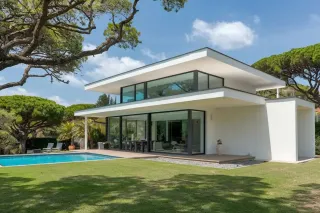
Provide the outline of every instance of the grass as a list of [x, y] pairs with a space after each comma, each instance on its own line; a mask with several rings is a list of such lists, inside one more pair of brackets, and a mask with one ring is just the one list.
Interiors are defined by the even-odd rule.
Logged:
[[116, 159], [118, 160], [63, 164], [0, 168], [0, 212], [28, 212], [32, 213], [39, 212], [93, 212], [97, 213], [106, 212], [118, 213], [123, 212], [148, 213], [193, 212], [282, 212], [320, 212], [320, 159], [303, 164], [265, 163], [245, 168], [230, 170], [223, 170], [217, 169], [130, 159]]

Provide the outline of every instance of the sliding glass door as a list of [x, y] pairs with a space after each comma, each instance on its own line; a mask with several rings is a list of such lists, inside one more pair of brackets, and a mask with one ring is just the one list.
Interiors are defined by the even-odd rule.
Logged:
[[151, 114], [151, 127], [152, 131], [151, 138], [152, 143], [151, 144], [151, 150], [155, 152], [177, 153], [181, 153], [188, 154], [188, 145], [187, 141], [188, 135], [188, 111], [176, 111], [178, 112], [173, 112], [155, 113]]
[[149, 150], [152, 152], [175, 153], [180, 154], [201, 154], [205, 152], [205, 114], [203, 111], [191, 110], [180, 110], [182, 111], [163, 112], [115, 117], [109, 118], [109, 140], [112, 144], [112, 148], [124, 150], [128, 151], [145, 152]]
[[133, 151], [144, 151], [146, 150], [147, 140], [147, 114], [143, 114], [141, 115], [123, 116], [122, 119], [122, 144], [121, 148], [122, 150]]

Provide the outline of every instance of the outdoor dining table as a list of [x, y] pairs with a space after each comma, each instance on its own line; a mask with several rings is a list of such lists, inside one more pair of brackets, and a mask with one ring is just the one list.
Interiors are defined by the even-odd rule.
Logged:
[[144, 152], [144, 148], [146, 143], [148, 142], [146, 141], [134, 141], [134, 144], [135, 152], [137, 152], [137, 147], [140, 142], [141, 145], [141, 151]]

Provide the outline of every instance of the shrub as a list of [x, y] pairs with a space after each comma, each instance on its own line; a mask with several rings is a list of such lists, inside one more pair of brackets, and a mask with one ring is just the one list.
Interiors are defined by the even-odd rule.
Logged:
[[318, 134], [315, 139], [316, 153], [318, 155], [320, 155], [320, 137]]
[[0, 131], [0, 154], [18, 154], [20, 153], [20, 149], [18, 141], [9, 133], [5, 131], [1, 130]]

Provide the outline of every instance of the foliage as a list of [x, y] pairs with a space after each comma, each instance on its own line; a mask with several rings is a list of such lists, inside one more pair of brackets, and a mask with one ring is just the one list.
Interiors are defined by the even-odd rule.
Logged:
[[110, 105], [116, 104], [116, 98], [112, 98], [111, 95], [101, 94], [103, 95], [100, 95], [97, 101], [96, 106], [96, 107], [100, 107]]
[[19, 152], [19, 147], [17, 139], [10, 134], [11, 125], [12, 125], [15, 119], [15, 118], [14, 114], [6, 112], [5, 110], [0, 109], [0, 154], [15, 154]]
[[[72, 144], [75, 138], [85, 138], [85, 123], [84, 119], [80, 119], [78, 120], [65, 122], [61, 124], [58, 130], [59, 133], [58, 140], [63, 141], [71, 140]], [[90, 147], [90, 148], [94, 148], [97, 142], [101, 140], [104, 140], [104, 135], [101, 131], [98, 124], [96, 124], [94, 120], [90, 119], [88, 119], [88, 139]]]
[[[28, 78], [50, 77], [51, 81], [56, 80], [62, 82], [69, 83], [63, 79], [64, 75], [70, 73], [76, 73], [88, 56], [92, 56], [106, 52], [113, 46], [117, 46], [125, 49], [130, 48], [134, 48], [140, 43], [139, 39], [140, 33], [132, 24], [135, 16], [138, 11], [137, 7], [139, 0], [60, 0], [22, 0], [18, 1], [13, 0], [0, 1], [0, 72], [6, 69], [19, 64], [24, 64], [26, 67], [20, 80], [6, 83], [0, 85], [0, 90], [25, 84]], [[98, 19], [103, 20], [104, 27], [103, 34], [105, 38], [99, 45], [93, 48], [84, 48], [83, 45], [84, 36], [90, 35], [97, 28], [95, 23]], [[187, 0], [161, 0], [163, 8], [167, 11], [177, 11], [183, 7]], [[34, 69], [37, 72], [31, 73]]]
[[38, 97], [16, 95], [12, 96], [4, 96], [0, 97], [0, 109], [3, 109], [10, 113], [12, 113], [16, 116], [10, 128], [10, 134], [16, 138], [21, 144], [21, 147], [23, 154], [26, 150], [26, 141], [30, 134], [32, 134], [43, 128], [56, 126], [60, 124], [62, 120], [64, 113], [64, 107], [58, 104], [53, 101]]
[[63, 121], [70, 121], [75, 119], [74, 113], [77, 111], [93, 108], [96, 106], [93, 104], [75, 104], [70, 106], [69, 106], [65, 108], [64, 117]]
[[36, 133], [35, 137], [49, 138], [51, 137], [56, 138], [58, 136], [58, 132], [56, 131], [58, 131], [56, 126], [52, 127], [46, 127], [41, 129]]
[[316, 151], [316, 155], [320, 155], [320, 136], [318, 135], [316, 135], [315, 141]]
[[8, 132], [1, 130], [0, 131], [0, 154], [16, 154], [20, 153], [20, 149], [19, 144], [16, 138], [15, 138]]
[[315, 140], [316, 146], [315, 144], [316, 148], [316, 154], [319, 155], [320, 155], [320, 122], [316, 122], [315, 125]]
[[63, 141], [64, 140], [71, 140], [73, 143], [73, 138], [74, 138], [73, 134], [74, 126], [75, 126], [74, 122], [64, 122], [66, 123], [62, 123], [58, 129], [59, 134], [58, 139], [59, 140]]
[[[278, 55], [274, 55], [260, 60], [253, 64], [252, 66], [267, 73], [286, 81], [287, 85], [293, 88], [300, 93], [305, 96], [305, 98], [319, 105], [320, 103], [319, 89], [320, 87], [320, 44], [315, 44], [317, 45], [313, 45], [301, 48], [293, 49], [287, 52]], [[305, 82], [308, 85], [303, 85], [299, 82]]]
[[[288, 86], [284, 88], [280, 88], [280, 97], [298, 97], [304, 99], [305, 99], [305, 95], [301, 93], [302, 92], [296, 90], [291, 87]], [[258, 91], [257, 94], [270, 99], [275, 99], [276, 97], [276, 89], [271, 89], [273, 90], [268, 90]], [[305, 91], [309, 90], [308, 89], [308, 87], [304, 85], [300, 84], [299, 83], [299, 87]]]

